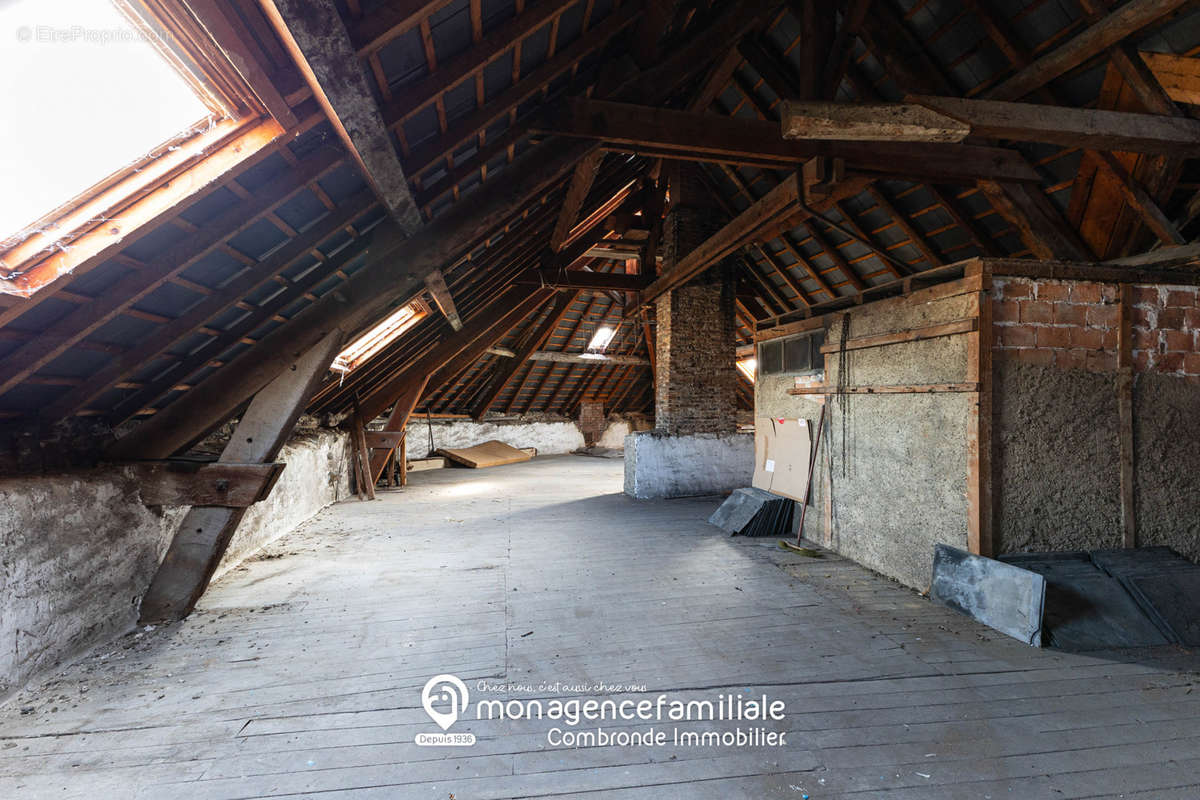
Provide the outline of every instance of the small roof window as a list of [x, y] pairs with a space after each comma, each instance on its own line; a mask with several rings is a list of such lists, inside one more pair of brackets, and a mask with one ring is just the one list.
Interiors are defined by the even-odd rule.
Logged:
[[609, 326], [601, 326], [596, 330], [588, 344], [587, 350], [592, 353], [603, 353], [605, 349], [611, 341], [615, 333], [614, 329]]
[[362, 364], [416, 324], [429, 313], [422, 305], [411, 303], [399, 308], [380, 323], [358, 338], [341, 352], [332, 362], [330, 370], [345, 373]]

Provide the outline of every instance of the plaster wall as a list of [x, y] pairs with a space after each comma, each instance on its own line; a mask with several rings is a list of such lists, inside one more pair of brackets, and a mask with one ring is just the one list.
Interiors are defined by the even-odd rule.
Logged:
[[668, 435], [658, 431], [633, 433], [624, 440], [625, 469], [624, 490], [627, 495], [640, 499], [683, 497], [726, 493], [750, 485], [753, 473], [754, 440], [752, 436], [745, 434], [714, 434]]
[[[830, 400], [823, 437], [817, 452], [811, 504], [806, 515], [804, 536], [921, 591], [929, 586], [934, 544], [943, 543], [964, 549], [967, 545], [966, 436], [973, 409], [973, 395], [961, 392], [919, 394], [846, 394]], [[954, 336], [848, 351], [846, 386], [866, 386], [965, 382], [967, 365], [967, 336]], [[931, 300], [891, 300], [850, 310], [850, 338], [873, 336], [972, 318], [977, 312], [977, 295], [967, 293]], [[804, 418], [816, 425], [822, 402], [819, 396], [789, 395], [786, 391], [796, 385], [796, 375], [760, 375], [756, 384], [756, 416]], [[832, 353], [826, 355], [824, 378], [804, 381], [837, 386], [840, 355]], [[832, 314], [827, 323], [826, 343], [836, 345], [841, 339], [842, 314]]]

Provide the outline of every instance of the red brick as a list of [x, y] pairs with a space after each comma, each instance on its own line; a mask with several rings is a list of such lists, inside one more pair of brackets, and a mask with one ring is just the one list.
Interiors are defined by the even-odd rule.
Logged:
[[1030, 323], [1050, 323], [1053, 318], [1053, 311], [1052, 304], [1042, 301], [1024, 300], [1020, 302], [1020, 321]]
[[1102, 331], [1102, 340], [1101, 345], [1102, 349], [1115, 351], [1118, 348], [1119, 338], [1118, 332], [1115, 328]]
[[1166, 330], [1165, 337], [1166, 350], [1169, 352], [1191, 352], [1193, 349], [1193, 334], [1189, 332], [1173, 330]]
[[1158, 331], [1135, 328], [1133, 331], [1133, 345], [1135, 349], [1148, 350], [1156, 350], [1158, 346], [1160, 338]]
[[1100, 329], [1078, 328], [1073, 328], [1070, 332], [1070, 339], [1072, 347], [1092, 349], [1100, 349], [1103, 345], [1103, 333]]
[[1150, 355], [1148, 351], [1142, 350], [1135, 350], [1133, 354], [1133, 366], [1135, 371], [1140, 372], [1148, 372], [1150, 365]]
[[1119, 298], [1120, 290], [1118, 286], [1110, 284], [1101, 284], [1101, 301], [1108, 303], [1113, 303], [1117, 302]]
[[1052, 365], [1054, 360], [1054, 352], [1050, 350], [1028, 349], [1017, 350], [1009, 351], [1019, 360], [1028, 363], [1046, 366]]
[[1064, 302], [1054, 303], [1053, 316], [1055, 324], [1062, 324], [1078, 326], [1085, 326], [1087, 319], [1087, 312], [1088, 306]]
[[1012, 326], [1003, 326], [996, 329], [998, 333], [1003, 347], [1009, 348], [1020, 347], [1033, 347], [1035, 344], [1035, 339], [1034, 328], [1023, 326], [1016, 325]]
[[1066, 369], [1081, 369], [1085, 367], [1087, 351], [1076, 349], [1074, 350], [1058, 350], [1054, 351], [1054, 362], [1055, 366]]
[[1153, 306], [1158, 306], [1159, 302], [1159, 296], [1158, 289], [1154, 287], [1135, 286], [1133, 290], [1133, 304], [1143, 304]]
[[1151, 328], [1155, 324], [1153, 319], [1155, 312], [1151, 309], [1144, 307], [1136, 306], [1131, 309], [1131, 314], [1130, 318], [1133, 325], [1145, 328]]
[[1180, 352], [1167, 352], [1159, 355], [1155, 361], [1155, 369], [1160, 372], [1178, 372], [1183, 369], [1184, 353]]
[[1070, 347], [1070, 329], [1061, 327], [1040, 327], [1036, 329], [1036, 346], [1039, 348], [1066, 348]]
[[1189, 290], [1171, 290], [1167, 292], [1166, 305], [1168, 307], [1190, 308], [1195, 306], [1197, 300], [1195, 291]]
[[1022, 299], [1032, 297], [1032, 284], [1027, 281], [1008, 281], [1001, 286], [1002, 296], [1006, 299]]
[[1070, 285], [1063, 283], [1042, 282], [1038, 284], [1036, 291], [1037, 299], [1049, 301], [1065, 301], [1069, 299], [1070, 295]]
[[1184, 317], [1185, 326], [1190, 329], [1195, 330], [1200, 330], [1200, 307], [1185, 310]]
[[1095, 306], [1089, 306], [1087, 312], [1087, 320], [1089, 325], [1102, 328], [1110, 328], [1116, 326], [1119, 319], [1119, 307], [1115, 305], [1097, 305]]
[[1093, 282], [1077, 282], [1072, 285], [1071, 292], [1071, 298], [1074, 302], [1085, 303], [1097, 303], [1101, 301], [1101, 285]]
[[1003, 300], [994, 302], [993, 307], [993, 319], [997, 322], [1018, 322], [1020, 319], [1020, 307], [1018, 302], [1014, 300]]
[[1190, 353], [1185, 355], [1183, 368], [1184, 372], [1190, 375], [1200, 375], [1200, 353]]
[[1086, 364], [1086, 368], [1091, 371], [1111, 371], [1116, 369], [1117, 363], [1116, 353], [1096, 350], [1087, 351]]
[[1182, 330], [1184, 326], [1184, 310], [1180, 308], [1165, 308], [1158, 313], [1157, 322], [1158, 329], [1169, 329]]

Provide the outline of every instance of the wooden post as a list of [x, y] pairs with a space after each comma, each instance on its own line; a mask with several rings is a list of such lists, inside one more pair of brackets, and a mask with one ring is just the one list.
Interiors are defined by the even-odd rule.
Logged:
[[365, 493], [366, 499], [375, 500], [375, 483], [378, 477], [377, 473], [371, 468], [370, 459], [370, 452], [367, 446], [365, 434], [366, 422], [358, 411], [358, 404], [355, 400], [355, 412], [351, 426], [351, 432], [355, 457], [364, 478], [360, 493], [360, 500]]
[[399, 484], [402, 488], [407, 485], [407, 460], [406, 437], [402, 439], [398, 449], [399, 477]]
[[1133, 382], [1131, 301], [1132, 287], [1123, 283], [1118, 286], [1120, 311], [1118, 333], [1118, 365], [1116, 381], [1119, 421], [1120, 476], [1122, 537], [1123, 546], [1129, 548], [1136, 547], [1135, 462], [1133, 423]]
[[967, 447], [968, 550], [972, 553], [989, 557], [994, 555], [992, 536], [992, 490], [991, 467], [992, 397], [992, 356], [993, 336], [990, 274], [983, 274], [982, 289], [978, 294], [978, 329], [967, 334], [968, 359], [966, 381], [978, 383], [975, 406], [968, 422]]
[[[141, 603], [140, 618], [142, 623], [182, 619], [191, 612], [219, 564], [246, 509], [204, 506], [191, 508], [180, 525]], [[273, 461], [292, 430], [305, 405], [341, 347], [343, 337], [341, 331], [333, 331], [255, 394], [217, 461], [229, 463], [263, 463]]]

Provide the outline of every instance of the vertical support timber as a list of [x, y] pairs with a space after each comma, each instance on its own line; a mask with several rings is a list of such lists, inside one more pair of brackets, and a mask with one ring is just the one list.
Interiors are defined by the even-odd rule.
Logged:
[[[192, 507], [184, 518], [141, 603], [139, 620], [143, 623], [182, 619], [190, 613], [206, 588], [245, 512], [244, 508]], [[334, 330], [257, 393], [250, 402], [217, 461], [234, 463], [262, 463], [274, 460], [342, 344], [343, 332]]]
[[968, 359], [966, 381], [978, 384], [973, 411], [968, 418], [967, 450], [968, 550], [972, 553], [988, 557], [994, 557], [992, 500], [992, 355], [993, 337], [991, 291], [991, 276], [985, 273], [982, 277], [982, 287], [978, 295], [978, 329], [967, 334]]
[[357, 402], [355, 402], [355, 413], [351, 425], [352, 444], [356, 459], [360, 466], [364, 479], [359, 491], [360, 499], [365, 495], [365, 499], [375, 500], [375, 484], [379, 477], [371, 467], [370, 454], [365, 437], [366, 422], [357, 411]]
[[1122, 538], [1123, 546], [1129, 548], [1136, 547], [1135, 462], [1133, 423], [1133, 373], [1131, 304], [1132, 286], [1122, 283], [1119, 287], [1118, 365], [1116, 383], [1119, 419], [1119, 443]]

